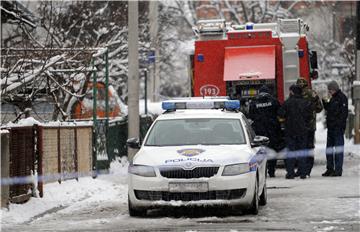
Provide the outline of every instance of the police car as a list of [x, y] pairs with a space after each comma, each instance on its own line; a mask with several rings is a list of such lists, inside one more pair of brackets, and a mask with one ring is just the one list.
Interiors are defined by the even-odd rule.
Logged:
[[269, 142], [268, 137], [255, 136], [248, 121], [244, 115], [238, 111], [240, 107], [239, 101], [226, 99], [196, 99], [162, 101], [162, 107], [166, 111], [155, 120], [144, 139], [141, 146], [138, 139], [132, 138], [127, 141], [127, 146], [140, 149], [129, 166], [128, 201], [129, 212], [131, 216], [145, 216], [148, 209], [169, 206], [224, 206], [230, 209], [238, 209], [242, 212], [253, 214], [257, 214], [259, 205], [265, 205], [267, 201], [266, 182], [266, 150], [263, 146]]

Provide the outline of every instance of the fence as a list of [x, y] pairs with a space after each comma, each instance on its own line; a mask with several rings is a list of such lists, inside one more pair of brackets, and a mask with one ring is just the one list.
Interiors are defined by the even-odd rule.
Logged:
[[[9, 132], [9, 140], [8, 144], [9, 156], [8, 162], [2, 163], [2, 169], [8, 167], [9, 172], [7, 177], [6, 173], [2, 173], [2, 180], [8, 177], [8, 183], [2, 183], [2, 187], [9, 187], [9, 193], [8, 197], [11, 202], [16, 203], [26, 202], [34, 193], [34, 186], [38, 187], [40, 197], [43, 197], [43, 183], [76, 178], [83, 174], [88, 176], [92, 171], [92, 125], [72, 125], [67, 124], [55, 126], [20, 126], [7, 128]], [[2, 142], [6, 142], [6, 138], [2, 134]]]
[[[10, 151], [10, 160], [9, 177], [21, 177], [30, 176], [34, 174], [35, 166], [35, 138], [34, 136], [35, 132], [33, 126], [27, 127], [14, 127], [10, 129], [10, 139], [9, 143]], [[14, 184], [9, 186], [9, 196], [12, 202], [19, 203], [26, 201], [31, 197], [32, 193], [32, 183], [20, 183], [18, 184]]]
[[46, 177], [39, 184], [40, 196], [43, 191], [43, 183], [58, 181], [60, 184], [62, 180], [78, 178], [81, 175], [90, 175], [92, 170], [92, 126], [70, 126], [67, 125], [63, 126], [38, 126], [39, 135], [38, 133], [39, 151], [39, 163], [41, 164], [38, 169], [39, 175]]
[[[108, 150], [107, 148], [108, 159], [107, 163], [113, 161], [117, 157], [127, 156], [127, 150], [126, 141], [128, 138], [128, 122], [126, 118], [118, 120], [113, 120], [109, 122], [109, 130], [107, 136], [106, 135]], [[144, 115], [140, 117], [140, 138], [142, 141], [153, 121], [153, 116], [149, 115]]]
[[[41, 198], [44, 193], [44, 183], [59, 181], [60, 184], [62, 180], [78, 178], [83, 175], [92, 175], [93, 171], [94, 163], [106, 161], [102, 160], [96, 160], [97, 156], [93, 157], [93, 128], [91, 124], [78, 124], [73, 122], [69, 123], [58, 123], [49, 125], [45, 124], [30, 126], [20, 126], [5, 128], [9, 130], [9, 144], [8, 148], [9, 152], [9, 162], [5, 161], [2, 165], [2, 178], [7, 177], [3, 165], [9, 164], [9, 180], [18, 180], [4, 187], [9, 187], [9, 198], [11, 202], [18, 203], [26, 202], [35, 192], [34, 186], [36, 186]], [[126, 156], [127, 152], [126, 141], [128, 136], [127, 131], [128, 125], [126, 119], [110, 121], [109, 128], [106, 138], [107, 154], [107, 166], [117, 157]], [[150, 116], [142, 116], [140, 119], [140, 137], [142, 140], [154, 119]], [[2, 142], [7, 139], [2, 134]]]

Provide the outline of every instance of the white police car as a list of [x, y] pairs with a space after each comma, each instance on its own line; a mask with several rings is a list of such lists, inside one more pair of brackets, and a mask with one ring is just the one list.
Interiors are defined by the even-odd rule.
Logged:
[[129, 187], [128, 194], [129, 212], [131, 216], [146, 216], [147, 209], [165, 206], [228, 206], [232, 209], [239, 209], [243, 212], [257, 214], [259, 205], [265, 205], [267, 200], [266, 185], [266, 151], [263, 146], [269, 142], [267, 137], [255, 136], [245, 116], [238, 111], [240, 104], [237, 100], [224, 99], [197, 99], [164, 101], [162, 105], [165, 112], [156, 119], [150, 128], [141, 146], [136, 138], [129, 139], [127, 143], [129, 147], [140, 149], [129, 166]]

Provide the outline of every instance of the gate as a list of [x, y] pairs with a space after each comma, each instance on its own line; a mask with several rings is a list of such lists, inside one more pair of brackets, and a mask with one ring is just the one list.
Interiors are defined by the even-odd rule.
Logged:
[[31, 126], [29, 127], [12, 127], [10, 130], [10, 164], [9, 177], [20, 180], [16, 184], [10, 185], [9, 192], [10, 197], [10, 201], [14, 203], [21, 203], [27, 201], [32, 195], [32, 191], [33, 191], [31, 183], [26, 183], [21, 179], [34, 174], [35, 166], [35, 129]]

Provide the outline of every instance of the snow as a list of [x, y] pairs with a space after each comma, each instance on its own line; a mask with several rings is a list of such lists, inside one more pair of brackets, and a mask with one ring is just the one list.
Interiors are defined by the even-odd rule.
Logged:
[[36, 125], [34, 124], [40, 125], [41, 123], [32, 117], [27, 117], [29, 118], [25, 118], [20, 120], [16, 123], [17, 124], [10, 122], [4, 126], [6, 126], [6, 127], [23, 126], [31, 126]]
[[0, 132], [2, 134], [8, 134], [9, 132], [9, 130], [3, 129], [1, 129]]
[[[108, 174], [100, 175], [95, 179], [91, 177], [85, 177], [79, 178], [79, 181], [73, 180], [68, 180], [61, 183], [49, 183], [44, 185], [44, 198], [31, 198], [26, 204], [10, 204], [9, 209], [1, 209], [1, 225], [7, 227], [16, 224], [50, 218], [57, 214], [65, 215], [79, 213], [91, 209], [95, 212], [103, 206], [116, 207], [125, 207], [119, 215], [116, 216], [116, 220], [125, 221], [130, 219], [126, 210], [127, 200], [127, 176], [128, 162], [126, 156], [113, 161], [110, 165], [110, 169]], [[268, 187], [290, 187], [286, 191], [287, 197], [276, 195], [275, 190], [268, 190], [273, 192], [274, 196], [271, 203], [265, 209], [269, 218], [263, 219], [268, 221], [275, 220], [274, 218], [281, 217], [281, 212], [273, 211], [272, 204], [281, 204], [285, 208], [282, 210], [290, 210], [294, 207], [301, 201], [308, 206], [308, 210], [298, 215], [289, 215], [290, 219], [303, 218], [310, 214], [315, 219], [309, 222], [314, 226], [325, 225], [315, 231], [335, 231], [342, 230], [342, 226], [350, 223], [349, 219], [345, 221], [340, 218], [335, 220], [328, 220], [330, 218], [326, 216], [332, 212], [314, 212], [313, 207], [316, 204], [327, 204], [328, 199], [323, 199], [321, 194], [330, 186], [334, 184], [329, 178], [321, 178], [321, 173], [325, 168], [326, 129], [324, 129], [323, 120], [323, 115], [320, 114], [318, 118], [316, 137], [315, 159], [317, 167], [315, 169], [310, 180], [285, 180], [283, 177], [285, 171], [282, 169], [277, 170], [277, 178], [268, 179]], [[353, 199], [340, 198], [337, 196], [347, 196], [354, 193], [341, 191], [344, 186], [353, 186], [354, 178], [345, 179], [347, 182], [338, 183], [339, 187], [332, 195], [336, 196], [331, 204], [332, 209], [336, 210], [338, 216], [346, 215], [342, 217], [358, 218], [360, 215], [356, 204], [349, 208], [345, 201]], [[345, 152], [347, 159], [360, 159], [360, 149], [352, 144], [352, 140], [346, 139]], [[91, 225], [106, 224], [110, 223], [110, 219], [104, 218], [89, 219], [80, 221], [79, 222]], [[156, 114], [161, 111], [160, 103], [148, 102], [149, 106], [149, 112]], [[301, 196], [296, 193], [307, 191], [311, 186], [312, 200], [302, 200]], [[211, 222], [224, 219], [214, 217], [206, 217], [201, 220]], [[348, 173], [356, 173], [359, 167], [354, 166], [345, 170]], [[165, 224], [170, 224], [175, 220], [165, 217], [160, 220]], [[181, 205], [181, 202], [173, 201], [174, 206]], [[140, 108], [145, 102], [140, 101]], [[350, 222], [356, 224], [356, 220]], [[309, 185], [310, 181], [315, 184]], [[176, 221], [174, 225], [180, 223]], [[352, 153], [352, 157], [348, 154]], [[133, 223], [137, 221], [133, 221], [129, 221]], [[184, 219], [181, 219], [183, 224]]]
[[[162, 114], [165, 111], [162, 108], [162, 102], [153, 102], [149, 100], [147, 102], [147, 110], [149, 114], [158, 115]], [[140, 115], [146, 114], [145, 113], [145, 100], [143, 99], [142, 98], [139, 102], [139, 111]]]
[[9, 127], [17, 127], [30, 126], [37, 125], [47, 127], [69, 126], [92, 126], [92, 121], [74, 121], [70, 122], [54, 121], [42, 123], [38, 121], [32, 117], [28, 117], [20, 120], [16, 123], [14, 123], [10, 122], [3, 126], [6, 128]]
[[6, 93], [12, 91], [13, 91], [27, 83], [32, 81], [39, 75], [50, 67], [55, 64], [61, 60], [65, 58], [65, 55], [58, 55], [53, 57], [52, 57], [48, 60], [47, 64], [39, 68], [32, 70], [31, 72], [24, 75], [23, 76], [22, 80], [17, 82], [12, 83], [2, 90], [2, 93]]
[[112, 96], [114, 96], [117, 104], [119, 105], [121, 114], [124, 116], [128, 115], [128, 109], [127, 105], [125, 105], [116, 92], [113, 86], [111, 84], [108, 88], [108, 89]]
[[[112, 163], [110, 167], [110, 175], [99, 176], [95, 179], [88, 177], [79, 178], [79, 181], [73, 180], [69, 180], [65, 181], [60, 184], [58, 182], [46, 184], [44, 187], [44, 198], [31, 198], [26, 204], [10, 204], [9, 209], [1, 209], [1, 226], [26, 222], [35, 219], [37, 215], [41, 215], [47, 212], [55, 211], [61, 208], [63, 213], [80, 209], [88, 206], [94, 203], [108, 200], [115, 199], [119, 202], [127, 202], [127, 190], [126, 179], [128, 163], [126, 159], [120, 159]], [[116, 182], [121, 183], [115, 185]]]

